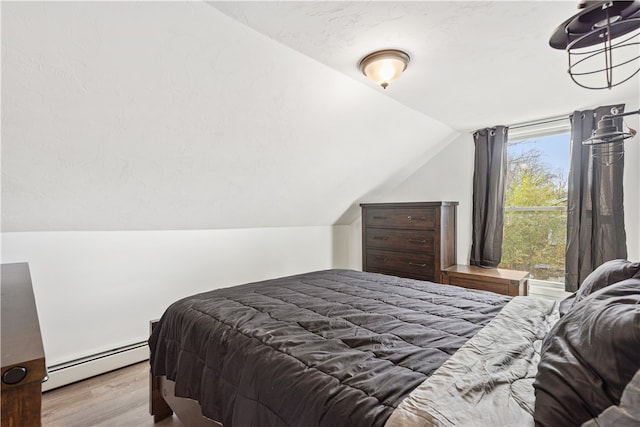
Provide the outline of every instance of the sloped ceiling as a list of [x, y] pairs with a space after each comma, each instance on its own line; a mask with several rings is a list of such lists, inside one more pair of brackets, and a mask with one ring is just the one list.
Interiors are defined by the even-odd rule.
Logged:
[[202, 2], [79, 2], [57, 3], [3, 3], [2, 23], [2, 231], [177, 229], [202, 229], [333, 224], [355, 200], [382, 183], [408, 163], [432, 151], [456, 134], [447, 126], [420, 113], [238, 23]]
[[[409, 175], [459, 134], [480, 127], [537, 119], [605, 103], [638, 98], [638, 81], [610, 91], [587, 91], [572, 84], [567, 76], [565, 53], [548, 48], [547, 39], [555, 26], [576, 11], [572, 2], [3, 2], [2, 10], [2, 231], [75, 230], [201, 229], [313, 225], [331, 225], [375, 190]], [[385, 92], [366, 81], [355, 67], [360, 58], [375, 49], [401, 47], [412, 54], [411, 67]]]
[[549, 37], [559, 24], [577, 12], [578, 1], [312, 1], [307, 2], [233, 1], [209, 2], [211, 6], [281, 43], [321, 62], [366, 85], [372, 86], [357, 69], [358, 60], [378, 49], [397, 48], [407, 51], [412, 57], [410, 65], [403, 75], [386, 90], [385, 94], [411, 108], [461, 131], [471, 131], [492, 125], [520, 123], [569, 113], [579, 109], [626, 101], [637, 103], [640, 96], [640, 77], [610, 90], [587, 90], [574, 84], [567, 73], [567, 53], [549, 47]]

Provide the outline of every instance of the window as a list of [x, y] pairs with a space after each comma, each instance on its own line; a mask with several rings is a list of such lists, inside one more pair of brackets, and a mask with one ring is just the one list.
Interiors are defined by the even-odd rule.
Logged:
[[552, 282], [545, 285], [558, 286], [564, 282], [567, 210], [567, 182], [570, 154], [570, 134], [567, 123], [552, 131], [531, 131], [510, 136], [508, 146], [508, 169], [505, 187], [505, 207], [503, 249], [501, 268], [529, 271], [534, 281]]

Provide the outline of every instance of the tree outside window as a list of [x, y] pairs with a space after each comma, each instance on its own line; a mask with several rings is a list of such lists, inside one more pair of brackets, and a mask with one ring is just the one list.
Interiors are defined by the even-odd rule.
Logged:
[[566, 178], [569, 165], [569, 133], [539, 138], [510, 142], [508, 149], [508, 168], [505, 192], [505, 213], [502, 260], [500, 267], [509, 269], [530, 271], [533, 279], [563, 283], [566, 241], [567, 199], [567, 183]]

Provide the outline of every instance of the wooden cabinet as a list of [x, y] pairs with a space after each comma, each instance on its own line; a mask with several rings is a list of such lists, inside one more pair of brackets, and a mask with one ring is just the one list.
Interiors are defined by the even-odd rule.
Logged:
[[1, 269], [1, 367], [2, 372], [1, 397], [1, 427], [19, 426], [28, 427], [41, 425], [41, 384], [46, 375], [45, 358], [36, 308], [28, 266], [25, 262], [18, 264], [2, 264]]
[[484, 290], [510, 296], [526, 296], [528, 293], [528, 280], [530, 276], [529, 272], [494, 268], [483, 268], [475, 266], [463, 265], [456, 265], [446, 268], [442, 272], [442, 283], [468, 288], [475, 289]]
[[457, 202], [413, 202], [411, 203], [378, 203], [362, 204], [363, 258], [363, 271], [382, 273], [403, 277], [440, 282], [442, 269], [455, 264], [456, 256], [456, 212]]

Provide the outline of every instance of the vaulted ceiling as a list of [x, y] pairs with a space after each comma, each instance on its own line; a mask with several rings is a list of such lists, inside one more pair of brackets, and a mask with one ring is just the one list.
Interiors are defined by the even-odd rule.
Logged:
[[[2, 231], [184, 229], [325, 225], [336, 223], [350, 206], [385, 186], [405, 178], [456, 137], [478, 127], [512, 123], [567, 113], [573, 109], [638, 98], [638, 81], [610, 91], [585, 91], [572, 84], [565, 72], [565, 53], [548, 48], [547, 39], [555, 26], [575, 11], [571, 2], [264, 2], [4, 2], [2, 8]], [[405, 48], [413, 58], [404, 76], [384, 91], [365, 80], [356, 68], [360, 58], [371, 51], [389, 47]]]
[[267, 1], [222, 1], [209, 4], [227, 15], [273, 39], [338, 71], [363, 84], [376, 88], [364, 78], [357, 67], [359, 59], [378, 49], [395, 48], [407, 51], [412, 57], [410, 65], [402, 77], [385, 91], [386, 95], [411, 108], [461, 131], [469, 131], [498, 124], [514, 124], [568, 113], [578, 109], [627, 100], [636, 102], [640, 96], [640, 77], [612, 90], [595, 91], [583, 89], [572, 82], [567, 72], [567, 53], [549, 48], [549, 37], [559, 24], [577, 12], [577, 1], [332, 1], [271, 2]]

